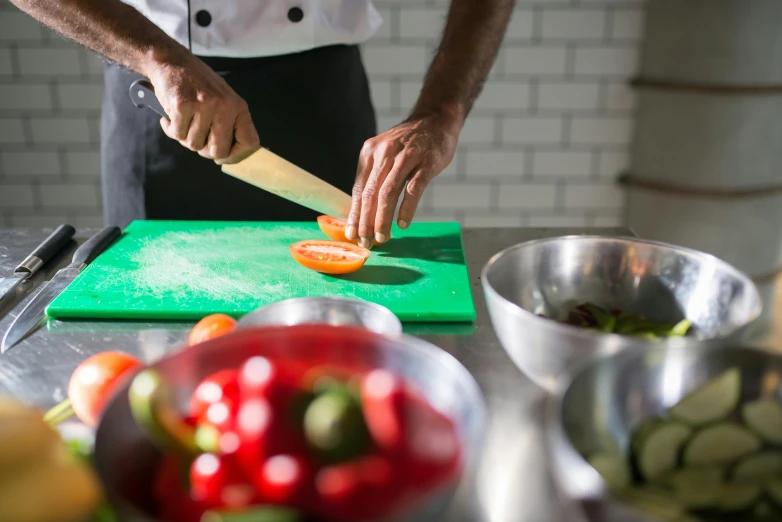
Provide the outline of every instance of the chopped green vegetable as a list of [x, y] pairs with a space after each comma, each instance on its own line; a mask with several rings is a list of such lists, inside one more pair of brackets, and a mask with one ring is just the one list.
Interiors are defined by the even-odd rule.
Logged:
[[766, 486], [766, 492], [771, 500], [779, 507], [782, 507], [782, 478], [771, 481]]
[[756, 482], [771, 479], [775, 477], [782, 477], [782, 453], [769, 450], [750, 455], [741, 460], [733, 469], [731, 473], [731, 480], [738, 482]]
[[318, 451], [319, 455], [327, 461], [333, 463], [346, 461], [363, 453], [371, 441], [363, 415], [361, 404], [353, 394], [338, 388], [334, 388], [323, 392], [309, 404], [305, 412], [303, 420], [305, 438], [312, 448]]
[[765, 441], [772, 444], [778, 445], [782, 445], [782, 406], [774, 398], [765, 398], [747, 403], [742, 407], [742, 417], [747, 426]]
[[750, 431], [736, 424], [728, 423], [720, 423], [703, 429], [695, 434], [684, 450], [683, 456], [685, 465], [691, 466], [717, 464], [727, 464], [759, 450], [762, 442]]
[[741, 384], [741, 372], [736, 368], [731, 368], [711, 379], [681, 399], [677, 404], [670, 408], [670, 415], [694, 427], [722, 420], [730, 414], [737, 406], [740, 398]]
[[[739, 406], [742, 385], [740, 369], [731, 368], [711, 379], [685, 396], [668, 410], [669, 418], [648, 418], [637, 424], [630, 434], [629, 453], [620, 460], [616, 452], [607, 452], [594, 455], [588, 460], [609, 484], [613, 495], [662, 522], [768, 522], [782, 520], [782, 405], [772, 398], [762, 398]], [[622, 317], [618, 314], [618, 324], [622, 325]]]
[[642, 315], [638, 315], [619, 310], [607, 310], [591, 302], [585, 302], [570, 309], [564, 322], [571, 325], [587, 328], [606, 333], [615, 333], [623, 335], [631, 335], [644, 338], [655, 339], [669, 337], [685, 336], [689, 333], [692, 324], [689, 320], [684, 319], [674, 324], [669, 324], [652, 322]]
[[193, 458], [201, 452], [196, 442], [195, 429], [184, 421], [182, 417], [174, 407], [171, 398], [171, 392], [162, 376], [156, 370], [146, 369], [137, 374], [131, 383], [128, 394], [131, 413], [136, 424], [161, 451], [173, 452], [186, 458]]
[[610, 489], [617, 490], [625, 488], [631, 485], [632, 477], [630, 468], [628, 462], [622, 455], [617, 452], [607, 451], [608, 452], [599, 453], [592, 455], [588, 460], [590, 464], [602, 477], [608, 485]]
[[644, 438], [639, 441], [637, 451], [637, 462], [641, 474], [648, 482], [654, 482], [670, 472], [675, 468], [681, 449], [692, 434], [692, 429], [684, 424], [673, 421], [669, 422], [663, 421], [650, 428]]
[[745, 510], [753, 506], [762, 495], [762, 487], [756, 484], [746, 483], [726, 483], [721, 486], [717, 500], [716, 506], [720, 511], [727, 512], [735, 512]]
[[719, 466], [707, 466], [703, 467], [695, 467], [682, 469], [675, 472], [667, 479], [674, 492], [675, 498], [688, 508], [711, 508], [715, 506], [721, 491], [721, 484], [725, 471]]
[[617, 493], [617, 496], [640, 511], [656, 516], [665, 521], [677, 521], [686, 513], [685, 508], [677, 499], [667, 492], [649, 488], [630, 488]]

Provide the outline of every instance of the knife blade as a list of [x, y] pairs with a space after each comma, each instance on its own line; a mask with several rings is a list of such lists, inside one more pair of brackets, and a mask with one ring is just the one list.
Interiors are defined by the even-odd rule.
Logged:
[[0, 353], [4, 353], [44, 323], [46, 318], [46, 308], [81, 272], [92, 261], [102, 252], [122, 233], [118, 227], [107, 227], [95, 234], [77, 249], [73, 256], [71, 264], [57, 272], [53, 278], [47, 283], [42, 288], [27, 305], [11, 325], [3, 338]]
[[[348, 194], [279, 156], [262, 146], [250, 156], [235, 164], [221, 166], [222, 172], [288, 200], [320, 213], [346, 220], [351, 206], [351, 198]], [[132, 83], [129, 90], [130, 97], [136, 107], [150, 109], [161, 117], [168, 118], [167, 114], [157, 98], [152, 85], [148, 80], [141, 79]]]
[[12, 297], [21, 295], [23, 286], [36, 272], [62, 249], [72, 238], [75, 233], [75, 228], [68, 224], [61, 224], [41, 243], [15, 269], [12, 277], [0, 279], [0, 305]]

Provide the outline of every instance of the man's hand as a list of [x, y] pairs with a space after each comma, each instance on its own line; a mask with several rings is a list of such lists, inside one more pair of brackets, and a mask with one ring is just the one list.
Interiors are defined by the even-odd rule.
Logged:
[[221, 77], [130, 5], [121, 0], [11, 0], [18, 7], [64, 36], [141, 75], [149, 78], [163, 107], [171, 120], [162, 119], [161, 126], [166, 134], [202, 156], [213, 159], [219, 164], [239, 162], [259, 147], [259, 140], [246, 104]]
[[460, 121], [436, 115], [412, 117], [399, 125], [365, 142], [360, 154], [346, 234], [347, 239], [361, 238], [360, 245], [370, 248], [374, 242], [381, 244], [389, 240], [397, 203], [403, 190], [404, 194], [398, 217], [398, 225], [404, 229], [412, 222], [416, 209], [425, 189], [431, 180], [450, 164], [454, 156], [461, 126]]
[[247, 157], [260, 147], [259, 138], [246, 103], [223, 79], [196, 57], [184, 65], [161, 65], [153, 69], [149, 76], [158, 98], [170, 119], [161, 118], [161, 125], [166, 135], [202, 156], [221, 164], [235, 163]]
[[349, 240], [359, 237], [361, 246], [371, 247], [373, 242], [382, 243], [389, 239], [393, 216], [400, 193], [408, 181], [398, 218], [399, 227], [405, 228], [409, 225], [425, 188], [452, 160], [461, 128], [477, 97], [494, 62], [516, 0], [452, 0], [441, 43], [427, 74], [418, 100], [409, 118], [398, 126], [366, 142], [361, 152], [346, 233]]

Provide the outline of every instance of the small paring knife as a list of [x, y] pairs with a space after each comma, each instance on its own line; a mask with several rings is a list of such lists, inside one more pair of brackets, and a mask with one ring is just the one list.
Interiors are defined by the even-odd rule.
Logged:
[[44, 285], [11, 325], [3, 338], [0, 353], [5, 353], [44, 323], [46, 318], [46, 307], [79, 275], [81, 271], [101, 253], [122, 233], [118, 227], [106, 227], [94, 235], [78, 248], [74, 254], [70, 265], [58, 271], [52, 279]]
[[[347, 220], [351, 205], [351, 199], [349, 195], [265, 148], [261, 147], [247, 158], [235, 164], [221, 166], [222, 172], [295, 203], [320, 213], [341, 219]], [[147, 80], [141, 79], [132, 83], [129, 89], [130, 98], [136, 107], [149, 109], [164, 118], [169, 118], [156, 96], [152, 84]]]
[[[24, 285], [39, 269], [53, 258], [65, 245], [69, 243], [75, 233], [75, 228], [67, 224], [62, 224], [56, 229], [28, 256], [15, 268], [12, 277], [0, 279], [0, 306], [14, 296], [20, 296]], [[0, 317], [2, 314], [2, 307], [0, 307]]]

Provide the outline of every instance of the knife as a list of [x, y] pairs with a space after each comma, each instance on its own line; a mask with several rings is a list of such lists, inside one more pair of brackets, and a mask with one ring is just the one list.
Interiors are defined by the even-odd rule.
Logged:
[[2, 303], [20, 290], [23, 284], [29, 280], [36, 272], [62, 249], [71, 239], [75, 233], [75, 228], [67, 224], [62, 224], [56, 229], [27, 257], [15, 268], [12, 277], [0, 279], [0, 303]]
[[58, 271], [55, 275], [35, 296], [11, 325], [3, 338], [0, 353], [4, 353], [41, 325], [46, 319], [46, 307], [79, 275], [82, 270], [102, 252], [122, 233], [118, 227], [107, 227], [95, 234], [77, 249], [74, 254], [70, 265]]
[[[262, 147], [239, 163], [221, 166], [222, 172], [281, 197], [320, 213], [346, 220], [351, 206], [351, 199], [349, 195], [265, 148]], [[149, 109], [165, 118], [169, 118], [156, 96], [152, 84], [147, 80], [141, 79], [132, 83], [129, 90], [130, 97], [136, 107]]]

